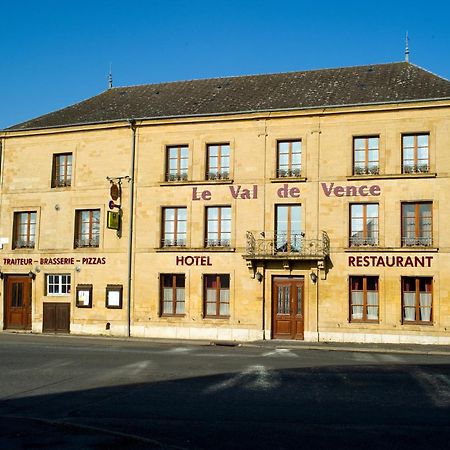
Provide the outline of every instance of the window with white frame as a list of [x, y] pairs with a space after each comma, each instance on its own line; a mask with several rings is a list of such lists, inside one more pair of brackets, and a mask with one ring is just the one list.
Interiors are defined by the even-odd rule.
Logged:
[[51, 296], [63, 295], [67, 295], [71, 293], [71, 274], [46, 274], [46, 295]]

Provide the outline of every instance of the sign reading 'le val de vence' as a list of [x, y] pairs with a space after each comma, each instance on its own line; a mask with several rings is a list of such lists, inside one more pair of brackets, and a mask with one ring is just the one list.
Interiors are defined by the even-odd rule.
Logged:
[[[380, 196], [382, 188], [378, 185], [363, 185], [359, 186], [351, 185], [347, 186], [337, 185], [333, 182], [329, 183], [321, 183], [323, 193], [328, 197], [347, 197], [360, 196], [364, 197], [371, 196]], [[258, 185], [253, 185], [250, 187], [244, 187], [241, 185], [228, 186], [231, 198], [236, 199], [249, 200], [258, 198]], [[276, 191], [278, 198], [300, 198], [300, 189], [297, 187], [289, 187], [289, 184], [286, 183]], [[199, 190], [199, 187], [192, 187], [192, 200], [197, 201], [201, 200], [208, 201], [212, 199], [212, 192], [207, 189]]]

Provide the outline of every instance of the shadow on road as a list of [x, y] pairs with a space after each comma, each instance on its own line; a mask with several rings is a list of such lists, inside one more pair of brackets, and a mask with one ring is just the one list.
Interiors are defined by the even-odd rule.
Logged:
[[172, 448], [209, 449], [290, 449], [295, 448], [334, 449], [448, 448], [450, 440], [450, 365], [350, 366], [292, 369], [270, 371], [256, 364], [242, 372], [150, 383], [130, 384], [40, 396], [31, 396], [3, 401], [0, 405], [0, 449], [47, 449]]

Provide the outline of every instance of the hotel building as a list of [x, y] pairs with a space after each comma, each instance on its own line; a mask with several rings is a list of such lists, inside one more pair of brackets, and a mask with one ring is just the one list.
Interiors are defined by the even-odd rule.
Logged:
[[113, 88], [80, 103], [1, 131], [0, 217], [1, 328], [5, 330], [212, 340], [292, 339], [331, 341], [450, 344], [450, 235], [444, 228], [450, 213], [450, 82], [408, 62], [279, 74], [222, 78]]

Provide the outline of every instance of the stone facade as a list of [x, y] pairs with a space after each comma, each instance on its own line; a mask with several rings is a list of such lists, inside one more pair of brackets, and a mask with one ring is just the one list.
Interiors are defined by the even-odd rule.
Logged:
[[[446, 218], [450, 216], [450, 100], [402, 103], [181, 118], [137, 120], [134, 133], [128, 121], [32, 130], [2, 132], [0, 235], [3, 243], [0, 257], [3, 307], [0, 311], [1, 328], [12, 329], [7, 313], [7, 300], [13, 294], [7, 280], [31, 272], [31, 322], [23, 327], [38, 333], [43, 331], [45, 303], [69, 304], [69, 328], [71, 333], [209, 340], [251, 340], [284, 336], [275, 331], [275, 308], [280, 308], [281, 294], [274, 294], [276, 280], [295, 279], [303, 286], [295, 298], [303, 310], [301, 324], [289, 319], [299, 333], [288, 331], [286, 336], [314, 341], [450, 343], [450, 237], [445, 230]], [[302, 248], [282, 249], [275, 240], [282, 221], [279, 206], [299, 206]], [[134, 177], [134, 211], [130, 211], [131, 182], [122, 179], [122, 237], [106, 227], [111, 177]], [[207, 207], [230, 207], [230, 243], [207, 246]], [[99, 210], [99, 246], [76, 248], [77, 211]], [[186, 208], [186, 232], [184, 245], [163, 245], [165, 208]], [[229, 172], [225, 179], [207, 180], [208, 145], [225, 143], [229, 148]], [[164, 314], [162, 276], [183, 275], [184, 294], [177, 290], [184, 307], [175, 314]], [[405, 136], [427, 136], [426, 168], [405, 171]], [[350, 242], [361, 223], [367, 227], [367, 218], [352, 222], [352, 205], [377, 205], [377, 233], [369, 232], [371, 239]], [[355, 142], [372, 137], [378, 138], [375, 170], [366, 174], [355, 170]], [[285, 142], [301, 142], [301, 171], [291, 176], [280, 176], [279, 144]], [[230, 285], [210, 295], [223, 295], [228, 306], [218, 314], [207, 314], [205, 282], [210, 275], [226, 275]], [[187, 179], [168, 181], [168, 147], [187, 146]], [[18, 212], [36, 212], [34, 244], [28, 247], [16, 246]], [[72, 174], [70, 186], [51, 187], [55, 154], [72, 154]], [[413, 217], [417, 241], [405, 241], [402, 210], [406, 206], [429, 205], [431, 217]], [[69, 292], [49, 294], [49, 275], [70, 274]], [[108, 285], [123, 286], [121, 309], [105, 307]], [[77, 287], [92, 285], [91, 307], [80, 307]], [[130, 245], [130, 214], [134, 214], [131, 250]], [[135, 172], [130, 170], [135, 138]], [[375, 283], [375, 288], [357, 288], [359, 283]], [[415, 294], [419, 303], [408, 311]], [[273, 245], [262, 250], [252, 245]]]

